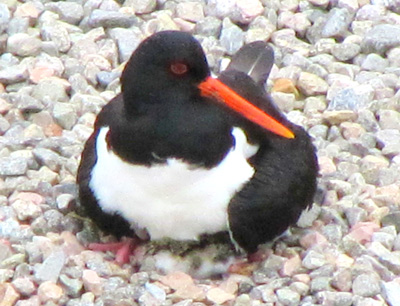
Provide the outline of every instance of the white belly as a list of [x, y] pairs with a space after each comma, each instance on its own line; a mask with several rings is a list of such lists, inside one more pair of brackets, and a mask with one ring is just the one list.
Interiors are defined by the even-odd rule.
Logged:
[[237, 143], [218, 166], [211, 169], [195, 168], [180, 160], [172, 158], [168, 159], [166, 164], [154, 165], [150, 167], [130, 164], [122, 160], [110, 150], [107, 149], [105, 138], [109, 128], [104, 126], [99, 132], [96, 143], [97, 157], [97, 162], [93, 168], [90, 186], [103, 210], [109, 213], [118, 213], [132, 224], [132, 228], [146, 229], [152, 239], [171, 238], [177, 240], [197, 240], [201, 234], [227, 230], [227, 207], [232, 197], [254, 174], [254, 169], [248, 164], [247, 159], [257, 151], [258, 147], [249, 145], [245, 135], [241, 129], [235, 127], [231, 132]]

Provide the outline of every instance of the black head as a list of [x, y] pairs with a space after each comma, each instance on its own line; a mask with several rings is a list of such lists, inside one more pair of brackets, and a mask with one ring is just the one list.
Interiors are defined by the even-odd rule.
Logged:
[[184, 32], [174, 31], [163, 31], [155, 34], [143, 41], [134, 52], [129, 60], [121, 77], [122, 89], [126, 109], [128, 113], [146, 111], [147, 107], [155, 103], [162, 103], [174, 96], [174, 99], [179, 100], [178, 94], [187, 95], [198, 90], [196, 86], [210, 74], [205, 55], [198, 41], [189, 34]]

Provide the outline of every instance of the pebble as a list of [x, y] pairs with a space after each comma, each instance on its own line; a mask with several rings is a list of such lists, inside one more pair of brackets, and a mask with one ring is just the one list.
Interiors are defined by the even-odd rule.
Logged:
[[357, 295], [365, 297], [372, 297], [380, 293], [381, 288], [380, 287], [379, 278], [377, 275], [373, 274], [363, 274], [359, 275], [354, 279], [352, 287], [352, 291]]
[[204, 18], [204, 16], [203, 7], [201, 3], [197, 2], [183, 2], [178, 4], [176, 7], [176, 13], [178, 17], [191, 22], [198, 22]]
[[382, 282], [382, 294], [384, 295], [385, 299], [389, 305], [397, 305], [400, 301], [400, 283], [397, 278], [395, 280], [388, 282]]
[[345, 8], [333, 8], [329, 13], [328, 18], [325, 24], [322, 29], [321, 35], [326, 38], [328, 37], [343, 38], [346, 34], [346, 33], [351, 21], [351, 13]]
[[41, 302], [44, 303], [50, 302], [57, 303], [60, 299], [62, 297], [63, 291], [61, 287], [54, 283], [50, 281], [46, 281], [46, 282], [41, 283], [38, 288], [38, 296]]
[[223, 290], [219, 288], [213, 288], [209, 290], [208, 289], [206, 296], [207, 299], [211, 302], [215, 304], [223, 304], [234, 299], [235, 297], [235, 295], [230, 293], [228, 293]]
[[243, 44], [243, 38], [244, 40], [243, 32], [239, 27], [235, 25], [227, 18], [225, 18], [222, 23], [222, 27], [220, 39], [221, 46], [225, 49], [227, 53], [231, 55], [237, 52]]
[[385, 24], [381, 24], [373, 27], [366, 33], [361, 45], [363, 52], [368, 53], [377, 52], [375, 53], [383, 54], [391, 48], [400, 45], [400, 26], [396, 25]]
[[15, 304], [19, 298], [19, 295], [11, 284], [7, 283], [3, 283], [1, 284], [0, 285], [0, 296], [1, 304], [5, 306], [11, 306]]
[[281, 303], [284, 305], [292, 306], [299, 305], [300, 299], [300, 294], [288, 288], [281, 288], [283, 289], [279, 289], [276, 291], [277, 297], [280, 303]]
[[8, 23], [10, 19], [11, 14], [9, 9], [5, 3], [0, 3], [0, 34], [1, 34], [7, 29]]
[[81, 4], [73, 2], [50, 2], [52, 3], [47, 3], [45, 4], [45, 8], [56, 13], [60, 16], [60, 19], [70, 24], [74, 24], [75, 25], [79, 23], [82, 19], [84, 15], [83, 14], [83, 8]]
[[42, 265], [36, 270], [35, 275], [36, 279], [37, 279], [42, 282], [51, 282], [55, 283], [58, 279], [61, 271], [64, 266], [66, 260], [64, 252], [60, 251], [56, 251], [52, 253], [44, 260]]
[[30, 296], [34, 293], [36, 289], [34, 284], [29, 278], [25, 277], [21, 278], [13, 279], [12, 284], [18, 293], [25, 297], [29, 297]]
[[34, 56], [38, 55], [41, 49], [42, 42], [37, 38], [31, 36], [25, 33], [16, 33], [8, 38], [7, 43], [7, 51], [18, 56]]
[[339, 43], [341, 44], [336, 44], [331, 48], [331, 52], [335, 57], [336, 58], [341, 61], [347, 61], [352, 59], [357, 56], [360, 52], [361, 51], [361, 47], [357, 44], [353, 43]]
[[297, 85], [301, 92], [307, 96], [311, 96], [320, 94], [324, 94], [327, 92], [328, 88], [328, 84], [322, 79], [316, 75], [306, 72], [301, 72], [298, 80]]
[[157, 3], [157, 1], [153, 0], [126, 0], [123, 5], [126, 7], [131, 7], [133, 8], [135, 13], [138, 14], [145, 14], [153, 12], [156, 7]]
[[87, 269], [85, 269], [82, 274], [82, 278], [84, 289], [93, 293], [93, 294], [97, 296], [101, 294], [103, 290], [102, 282], [101, 279], [95, 271]]
[[25, 158], [15, 157], [5, 157], [1, 159], [0, 160], [0, 175], [5, 176], [15, 176], [22, 175], [26, 174], [26, 173], [28, 169], [28, 164], [26, 159]]
[[308, 269], [315, 269], [320, 267], [326, 264], [326, 260], [323, 254], [321, 254], [313, 250], [309, 250], [302, 261], [303, 266]]
[[110, 11], [97, 9], [92, 12], [89, 18], [88, 23], [92, 28], [100, 27], [109, 28], [128, 28], [134, 25], [136, 21], [135, 17], [129, 14], [122, 13], [117, 11]]

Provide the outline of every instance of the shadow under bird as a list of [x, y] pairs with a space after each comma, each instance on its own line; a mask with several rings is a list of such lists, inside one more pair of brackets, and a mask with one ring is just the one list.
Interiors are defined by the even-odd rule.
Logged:
[[[315, 193], [318, 168], [314, 149], [309, 136], [304, 129], [288, 121], [275, 106], [263, 87], [274, 60], [272, 49], [265, 42], [257, 42], [244, 46], [233, 58], [227, 69], [217, 78], [211, 77], [205, 55], [198, 41], [189, 34], [177, 31], [164, 31], [152, 35], [140, 44], [127, 63], [121, 77], [122, 91], [103, 108], [96, 119], [94, 131], [85, 145], [78, 174], [80, 201], [88, 216], [105, 232], [120, 238], [124, 236], [157, 240], [165, 238], [182, 241], [197, 240], [203, 235], [229, 232], [233, 244], [251, 254], [256, 252], [259, 245], [273, 239], [297, 221], [301, 212], [311, 204]], [[120, 256], [128, 249], [121, 244]]]

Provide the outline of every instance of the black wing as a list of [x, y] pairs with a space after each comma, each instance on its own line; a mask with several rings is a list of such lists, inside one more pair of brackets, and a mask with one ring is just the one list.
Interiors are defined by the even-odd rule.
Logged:
[[[232, 237], [238, 245], [248, 252], [256, 252], [258, 245], [271, 240], [282, 233], [291, 225], [297, 221], [302, 211], [311, 205], [316, 189], [318, 166], [314, 147], [309, 136], [304, 129], [288, 121], [275, 105], [261, 84], [265, 82], [262, 76], [268, 76], [272, 63], [262, 61], [273, 61], [270, 50], [257, 42], [255, 48], [245, 46], [241, 49], [251, 48], [251, 51], [241, 50], [237, 52], [247, 57], [240, 56], [240, 63], [234, 63], [235, 57], [228, 69], [220, 75], [221, 80], [244, 97], [292, 130], [296, 137], [292, 139], [287, 139], [273, 134], [245, 121], [237, 123], [245, 129], [250, 141], [258, 143], [260, 147], [256, 155], [251, 158], [250, 162], [256, 171], [253, 177], [231, 201], [228, 208], [229, 224]], [[249, 66], [251, 71], [256, 71], [256, 83], [249, 75]], [[251, 63], [255, 63], [262, 68], [256, 70]]]
[[112, 234], [118, 238], [125, 236], [132, 236], [133, 232], [128, 222], [120, 216], [116, 214], [109, 214], [104, 212], [99, 205], [89, 185], [91, 177], [91, 172], [97, 160], [96, 149], [95, 150], [96, 141], [99, 130], [102, 126], [107, 126], [111, 124], [112, 120], [118, 120], [118, 118], [122, 118], [122, 109], [123, 105], [122, 96], [120, 95], [111, 100], [101, 111], [97, 117], [95, 124], [95, 129], [93, 133], [87, 141], [81, 156], [81, 162], [79, 168], [78, 168], [77, 181], [79, 188], [79, 197], [82, 207], [84, 207], [86, 215], [102, 230], [108, 234]]

